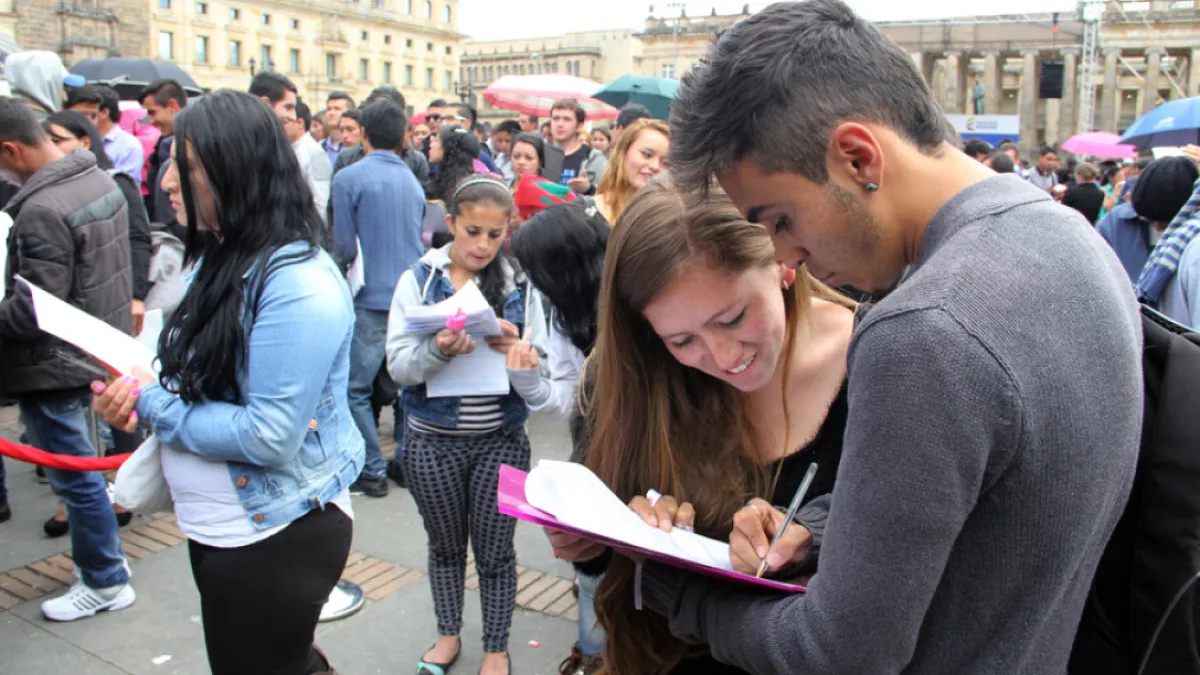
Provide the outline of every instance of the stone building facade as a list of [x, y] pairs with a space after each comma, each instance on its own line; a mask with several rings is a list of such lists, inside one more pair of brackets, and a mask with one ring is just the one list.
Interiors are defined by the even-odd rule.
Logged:
[[12, 28], [10, 32], [22, 49], [55, 51], [67, 65], [89, 58], [103, 58], [111, 56], [144, 57], [149, 55], [149, 20], [146, 0], [0, 0], [0, 20]]

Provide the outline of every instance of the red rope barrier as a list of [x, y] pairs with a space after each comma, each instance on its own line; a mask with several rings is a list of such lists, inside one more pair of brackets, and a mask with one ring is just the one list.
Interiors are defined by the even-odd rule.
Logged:
[[13, 442], [0, 438], [0, 454], [21, 461], [59, 470], [80, 471], [104, 471], [118, 469], [133, 453], [128, 453], [103, 457], [83, 457], [55, 454], [30, 446]]

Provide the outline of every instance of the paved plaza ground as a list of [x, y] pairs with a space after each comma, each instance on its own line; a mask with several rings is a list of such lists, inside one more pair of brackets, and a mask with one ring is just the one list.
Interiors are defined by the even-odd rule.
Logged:
[[[15, 517], [0, 526], [0, 675], [202, 675], [208, 673], [199, 614], [199, 598], [193, 583], [183, 539], [170, 516], [137, 517], [122, 532], [138, 598], [131, 608], [68, 624], [56, 624], [42, 619], [39, 602], [62, 591], [71, 580], [70, 538], [47, 539], [41, 525], [56, 509], [48, 486], [37, 484], [32, 466], [7, 460], [9, 498]], [[359, 614], [318, 627], [318, 641], [342, 675], [398, 674], [414, 672], [416, 661], [435, 639], [435, 625], [428, 582], [425, 535], [414, 503], [408, 492], [394, 487], [386, 499], [354, 498], [355, 532], [352, 556], [344, 577], [361, 584], [370, 599]], [[576, 604], [570, 591], [571, 566], [554, 559], [540, 529], [520, 522], [516, 538], [520, 570], [518, 600], [510, 641], [514, 674], [551, 675], [574, 641]], [[479, 599], [472, 567], [468, 569], [463, 656], [454, 671], [464, 674], [477, 672], [481, 661]], [[564, 459], [570, 453], [566, 425], [535, 415], [528, 424], [535, 458]], [[15, 440], [20, 431], [15, 408], [0, 408], [0, 435]], [[390, 418], [381, 430], [381, 437], [391, 437]]]

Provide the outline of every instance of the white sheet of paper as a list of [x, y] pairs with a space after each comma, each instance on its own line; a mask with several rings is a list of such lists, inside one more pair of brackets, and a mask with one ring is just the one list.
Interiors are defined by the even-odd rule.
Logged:
[[124, 375], [131, 374], [134, 365], [153, 373], [157, 371], [154, 352], [134, 338], [81, 310], [63, 301], [19, 276], [17, 278], [31, 288], [36, 318], [40, 329], [78, 347]]
[[439, 372], [428, 379], [426, 383], [426, 392], [429, 397], [497, 396], [509, 394], [510, 384], [505, 366], [506, 356], [490, 349], [482, 339], [478, 337], [475, 349], [471, 353], [454, 356]]
[[361, 242], [356, 239], [357, 252], [356, 257], [347, 273], [347, 277], [352, 297], [356, 297], [361, 290], [365, 283], [365, 272], [363, 266]]
[[[0, 241], [7, 242], [8, 237], [13, 224], [12, 218], [6, 213], [0, 212]], [[7, 274], [6, 267], [7, 261], [6, 248], [0, 252], [0, 281], [0, 295], [7, 282]]]
[[525, 485], [525, 496], [528, 503], [568, 524], [615, 540], [717, 569], [732, 571], [728, 544], [680, 529], [667, 533], [648, 525], [612, 492], [598, 477], [582, 464], [552, 460], [542, 460], [529, 472]]
[[476, 337], [502, 334], [495, 312], [487, 302], [475, 282], [471, 281], [452, 296], [436, 304], [405, 307], [405, 332], [423, 334], [435, 333], [445, 327], [446, 321], [460, 310], [467, 315], [466, 331]]
[[157, 356], [158, 342], [159, 338], [164, 326], [164, 319], [162, 309], [154, 309], [145, 311], [143, 322], [142, 332], [135, 339]]

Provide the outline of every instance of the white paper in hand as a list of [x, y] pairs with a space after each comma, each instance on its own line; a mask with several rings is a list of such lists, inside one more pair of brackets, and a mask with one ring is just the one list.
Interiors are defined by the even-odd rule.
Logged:
[[732, 571], [728, 544], [677, 528], [668, 533], [648, 525], [624, 503], [596, 476], [585, 466], [576, 463], [542, 459], [529, 473], [525, 485], [525, 497], [529, 504], [552, 515], [568, 525], [648, 550], [713, 568]]
[[40, 329], [76, 346], [123, 375], [132, 374], [132, 367], [138, 366], [152, 373], [156, 373], [155, 353], [137, 340], [97, 318], [63, 301], [46, 291], [18, 276], [18, 280], [28, 285], [31, 290], [36, 318]]
[[461, 310], [467, 317], [465, 330], [473, 336], [502, 335], [495, 312], [488, 303], [474, 281], [470, 281], [452, 296], [436, 304], [405, 307], [405, 332], [420, 334], [431, 334], [445, 328], [446, 320]]

